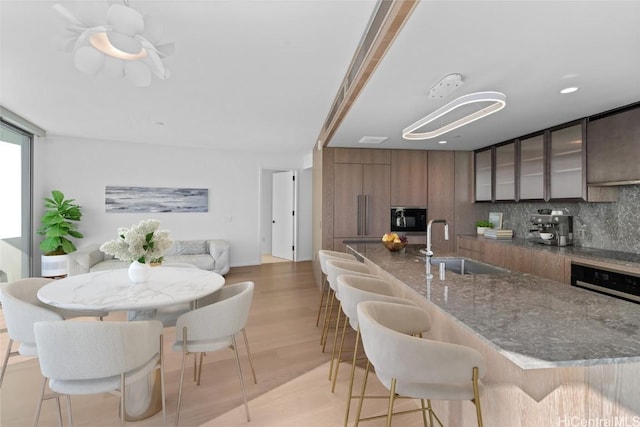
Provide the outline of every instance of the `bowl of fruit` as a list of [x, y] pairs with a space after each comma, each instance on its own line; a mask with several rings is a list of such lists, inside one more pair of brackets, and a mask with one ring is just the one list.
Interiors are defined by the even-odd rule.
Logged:
[[404, 248], [408, 244], [406, 236], [400, 236], [396, 233], [387, 233], [382, 236], [382, 243], [388, 250], [393, 251], [398, 251]]

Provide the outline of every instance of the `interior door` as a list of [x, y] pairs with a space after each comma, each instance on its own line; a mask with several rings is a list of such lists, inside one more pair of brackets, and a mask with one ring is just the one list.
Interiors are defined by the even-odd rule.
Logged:
[[295, 210], [294, 199], [295, 190], [294, 171], [286, 171], [272, 174], [272, 192], [273, 196], [272, 205], [272, 256], [289, 260], [293, 260], [294, 250], [294, 214]]

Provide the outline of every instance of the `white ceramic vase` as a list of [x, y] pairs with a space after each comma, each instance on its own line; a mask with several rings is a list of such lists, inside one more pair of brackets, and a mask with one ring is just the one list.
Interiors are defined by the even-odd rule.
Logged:
[[131, 281], [135, 283], [143, 283], [147, 281], [149, 277], [151, 272], [151, 268], [149, 264], [145, 263], [141, 263], [137, 261], [133, 261], [130, 265], [128, 269], [128, 275]]

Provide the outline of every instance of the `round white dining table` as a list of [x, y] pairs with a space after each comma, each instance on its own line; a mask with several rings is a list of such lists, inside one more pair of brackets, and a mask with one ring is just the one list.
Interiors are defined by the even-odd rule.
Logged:
[[53, 281], [39, 289], [37, 296], [42, 302], [56, 307], [73, 310], [129, 311], [150, 310], [192, 301], [215, 292], [225, 284], [224, 277], [214, 272], [193, 268], [165, 267], [151, 267], [151, 275], [146, 283], [134, 283], [129, 279], [127, 269], [108, 270], [75, 275]]
[[[127, 269], [108, 270], [71, 276], [53, 281], [42, 287], [36, 296], [43, 302], [53, 306], [71, 310], [129, 311], [129, 320], [153, 319], [157, 308], [190, 302], [215, 292], [225, 284], [224, 277], [214, 272], [193, 268], [165, 267], [152, 267], [150, 276], [146, 283], [134, 283], [129, 279]], [[150, 376], [127, 386], [125, 421], [134, 421], [150, 417], [161, 409], [161, 396], [158, 377]]]

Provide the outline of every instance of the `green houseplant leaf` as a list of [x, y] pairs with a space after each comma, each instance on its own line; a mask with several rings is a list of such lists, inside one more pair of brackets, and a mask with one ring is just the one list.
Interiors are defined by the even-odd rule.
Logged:
[[80, 220], [82, 216], [81, 207], [74, 203], [74, 199], [65, 199], [63, 192], [53, 189], [51, 198], [44, 198], [44, 205], [46, 209], [41, 219], [41, 224], [36, 233], [45, 237], [40, 244], [40, 248], [45, 255], [61, 255], [70, 253], [76, 251], [76, 245], [67, 237], [79, 238], [83, 238], [83, 234], [77, 230], [76, 222]]

